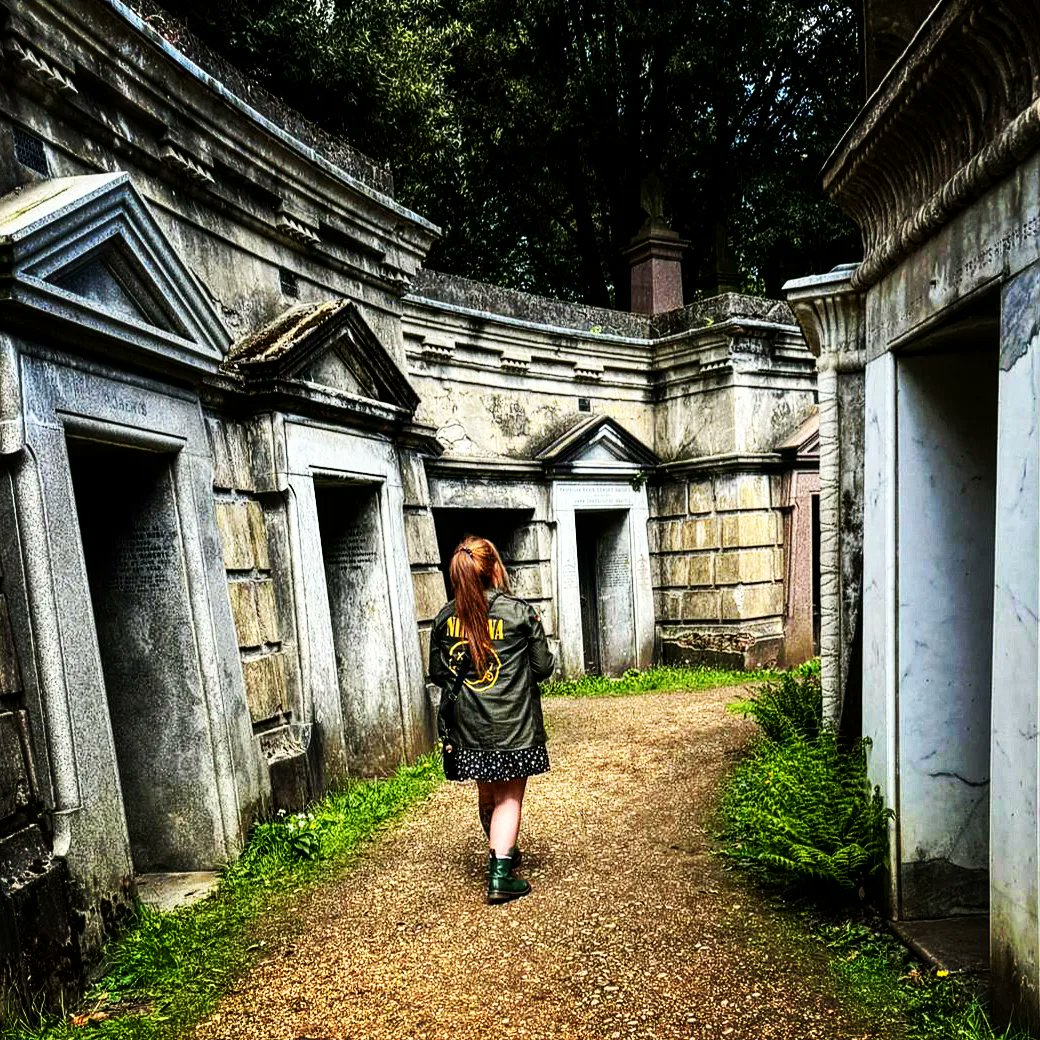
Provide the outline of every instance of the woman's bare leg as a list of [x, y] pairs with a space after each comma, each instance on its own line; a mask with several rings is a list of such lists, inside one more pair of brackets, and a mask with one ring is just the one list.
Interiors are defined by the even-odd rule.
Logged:
[[489, 837], [489, 847], [498, 859], [509, 857], [517, 842], [521, 822], [522, 804], [526, 787], [526, 777], [515, 780], [494, 782], [488, 785], [494, 798], [494, 809], [491, 819]]
[[495, 804], [495, 800], [492, 783], [477, 781], [478, 799], [478, 814], [481, 825], [486, 837], [490, 838], [490, 826]]

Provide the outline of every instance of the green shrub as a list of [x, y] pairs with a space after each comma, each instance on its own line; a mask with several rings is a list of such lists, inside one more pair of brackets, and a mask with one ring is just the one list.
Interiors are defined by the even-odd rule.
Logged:
[[831, 731], [825, 729], [814, 739], [794, 734], [779, 742], [763, 738], [729, 776], [721, 803], [724, 853], [762, 881], [787, 887], [823, 887], [837, 893], [857, 890], [882, 867], [887, 846], [886, 825], [889, 815], [876, 788], [872, 793], [867, 780], [864, 742], [844, 749]]
[[729, 706], [731, 712], [753, 718], [758, 723], [767, 739], [780, 742], [796, 736], [808, 740], [816, 739], [823, 727], [822, 697], [819, 660], [814, 660], [782, 674], [775, 681], [764, 684], [752, 695]]

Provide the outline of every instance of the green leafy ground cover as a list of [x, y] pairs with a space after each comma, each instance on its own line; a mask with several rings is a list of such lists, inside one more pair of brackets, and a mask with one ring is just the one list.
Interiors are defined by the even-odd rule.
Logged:
[[583, 697], [617, 696], [656, 691], [694, 690], [741, 684], [777, 678], [779, 673], [766, 669], [745, 671], [703, 668], [656, 666], [644, 670], [630, 669], [617, 678], [597, 675], [585, 675], [578, 678], [550, 681], [542, 684], [543, 695], [550, 696]]
[[1002, 1032], [990, 1023], [984, 1002], [983, 986], [977, 978], [956, 976], [924, 966], [893, 936], [881, 931], [881, 920], [869, 919], [865, 921], [813, 921], [810, 926], [811, 935], [831, 953], [830, 970], [842, 992], [865, 1008], [874, 1019], [900, 1023], [905, 1040], [1030, 1040], [1028, 1034], [1010, 1029]]
[[258, 948], [251, 930], [262, 913], [278, 908], [286, 896], [306, 883], [332, 874], [411, 805], [429, 795], [443, 778], [438, 756], [427, 755], [384, 780], [357, 781], [315, 803], [308, 811], [257, 824], [245, 853], [223, 874], [217, 894], [191, 906], [165, 913], [139, 905], [134, 920], [109, 955], [102, 979], [91, 989], [77, 1014], [16, 1026], [8, 1035], [13, 1040], [60, 1040], [83, 1036], [85, 1025], [91, 1037], [149, 1040], [172, 1037], [205, 1015]]
[[921, 965], [861, 902], [884, 865], [887, 820], [892, 816], [867, 778], [865, 742], [845, 746], [824, 722], [818, 663], [813, 662], [759, 686], [750, 696], [729, 706], [731, 711], [755, 719], [761, 734], [725, 781], [720, 802], [720, 851], [766, 890], [799, 910], [791, 919], [791, 939], [827, 948], [829, 969], [841, 991], [877, 1020], [890, 1022], [906, 1040], [1028, 1040], [1026, 1034], [995, 1029], [988, 1019], [977, 978], [957, 978]]

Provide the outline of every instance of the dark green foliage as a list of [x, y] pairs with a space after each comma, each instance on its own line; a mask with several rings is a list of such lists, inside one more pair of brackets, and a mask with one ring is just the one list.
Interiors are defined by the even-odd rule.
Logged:
[[769, 670], [740, 671], [719, 669], [661, 666], [655, 666], [644, 670], [630, 669], [617, 677], [586, 674], [576, 679], [563, 679], [542, 683], [542, 695], [576, 697], [619, 696], [636, 693], [669, 690], [693, 690], [746, 684], [776, 677], [776, 673]]
[[815, 659], [805, 665], [781, 674], [777, 680], [759, 687], [752, 696], [729, 705], [728, 710], [751, 718], [760, 726], [765, 737], [770, 741], [781, 742], [793, 736], [799, 736], [806, 740], [813, 740], [819, 735], [822, 725], [822, 696], [819, 660]]
[[784, 279], [855, 258], [858, 248], [852, 227], [822, 195], [818, 171], [859, 107], [857, 9], [846, 0], [472, 0], [222, 0], [164, 0], [192, 29], [296, 108], [393, 169], [399, 198], [444, 227], [445, 235], [432, 252], [429, 266], [521, 289], [627, 308], [628, 268], [622, 253], [650, 210], [658, 210], [691, 245], [685, 267], [687, 298], [725, 286], [776, 295]]
[[825, 731], [814, 740], [795, 735], [780, 743], [763, 739], [730, 775], [722, 802], [727, 856], [767, 883], [810, 888], [821, 884], [836, 890], [855, 891], [879, 870], [885, 857], [887, 814], [878, 791], [871, 792], [867, 781], [864, 745], [848, 750], [841, 747], [832, 732]]
[[822, 723], [818, 669], [803, 667], [764, 687], [758, 695], [734, 706], [735, 710], [751, 715], [763, 723], [763, 735], [728, 777], [721, 802], [724, 853], [761, 881], [786, 887], [829, 891], [833, 895], [855, 892], [880, 870], [886, 855], [888, 813], [877, 789], [870, 789], [866, 768], [866, 743], [860, 742], [849, 749], [841, 745], [835, 733]]

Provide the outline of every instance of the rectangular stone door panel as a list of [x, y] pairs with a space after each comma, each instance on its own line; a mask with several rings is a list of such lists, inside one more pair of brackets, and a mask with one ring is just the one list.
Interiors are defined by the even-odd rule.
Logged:
[[192, 633], [193, 627], [172, 478], [173, 456], [70, 439], [69, 456], [80, 532], [133, 863], [136, 873], [205, 869], [218, 861], [222, 840], [212, 802], [212, 766], [207, 719]]
[[406, 747], [395, 657], [396, 650], [381, 526], [380, 487], [376, 484], [316, 483], [315, 496], [346, 745], [348, 767], [352, 772], [379, 773], [391, 771], [405, 758]]
[[1040, 923], [1038, 919], [1038, 745], [1038, 619], [1040, 615], [1038, 541], [1040, 526], [1040, 432], [1040, 263], [1012, 280], [1004, 290], [1002, 305], [997, 466], [991, 768], [990, 948], [995, 1010], [1001, 1021], [1014, 1018], [1040, 1030]]

